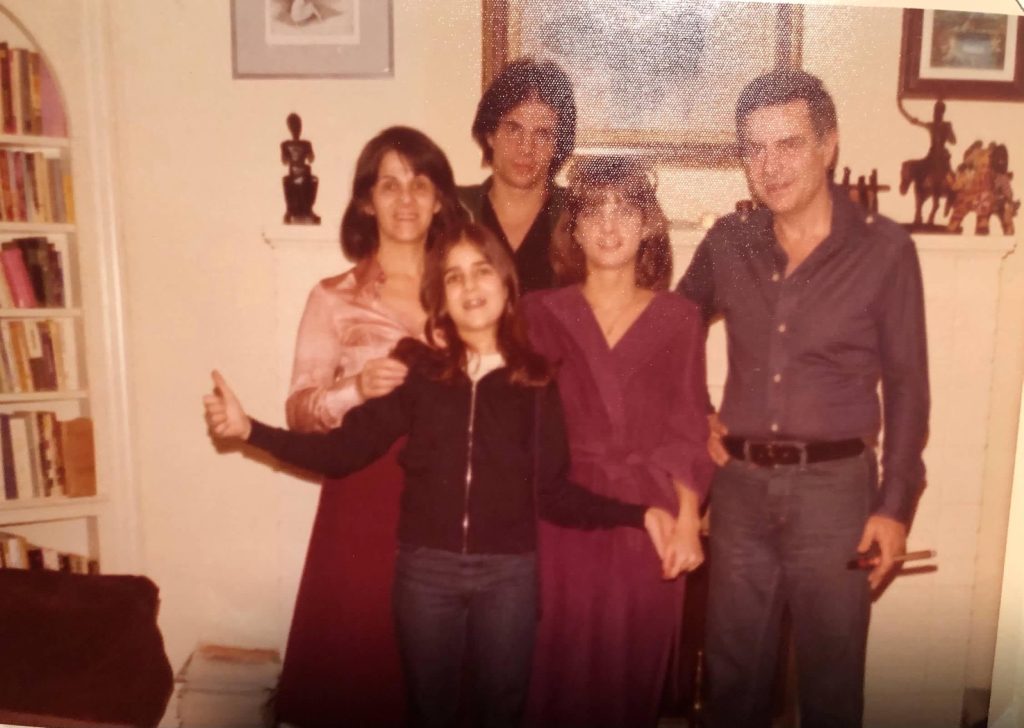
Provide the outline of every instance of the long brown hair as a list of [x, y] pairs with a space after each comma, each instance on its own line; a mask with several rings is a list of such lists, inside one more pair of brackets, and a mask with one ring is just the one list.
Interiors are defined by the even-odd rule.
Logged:
[[458, 199], [453, 173], [445, 154], [428, 136], [416, 129], [403, 126], [394, 126], [385, 129], [370, 140], [363, 148], [356, 162], [350, 200], [343, 214], [340, 231], [341, 248], [346, 257], [354, 263], [376, 254], [379, 243], [377, 218], [367, 211], [372, 199], [372, 190], [377, 181], [380, 164], [387, 153], [394, 151], [406, 162], [414, 173], [426, 176], [434, 184], [440, 209], [434, 216], [428, 230], [426, 248], [460, 224], [467, 214]]
[[569, 171], [569, 185], [562, 214], [553, 235], [550, 256], [559, 286], [584, 282], [587, 275], [585, 255], [575, 235], [580, 215], [588, 208], [601, 204], [603, 197], [609, 191], [619, 194], [628, 203], [640, 210], [646, 231], [637, 253], [635, 271], [636, 285], [649, 290], [665, 290], [669, 286], [672, 269], [672, 257], [668, 231], [668, 221], [658, 201], [655, 188], [642, 164], [629, 158], [609, 156], [577, 158]]
[[437, 242], [427, 254], [421, 288], [421, 302], [428, 315], [426, 334], [428, 342], [437, 349], [442, 360], [440, 378], [450, 381], [466, 370], [468, 359], [467, 349], [447, 309], [444, 276], [448, 255], [455, 246], [465, 244], [473, 246], [494, 267], [505, 287], [507, 299], [497, 326], [497, 346], [510, 372], [510, 380], [518, 384], [529, 386], [543, 386], [551, 380], [550, 368], [546, 360], [532, 349], [526, 336], [524, 323], [518, 312], [519, 287], [514, 262], [507, 248], [495, 238], [491, 232], [476, 223], [467, 222], [452, 236]]

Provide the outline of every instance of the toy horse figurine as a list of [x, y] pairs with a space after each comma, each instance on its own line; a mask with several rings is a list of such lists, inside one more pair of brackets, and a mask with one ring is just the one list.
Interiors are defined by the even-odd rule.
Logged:
[[1011, 235], [1015, 232], [1013, 220], [1021, 205], [1020, 200], [1014, 200], [1011, 185], [1013, 174], [1009, 169], [1008, 150], [1005, 145], [991, 142], [986, 146], [979, 140], [972, 143], [964, 153], [963, 162], [958, 166], [952, 188], [953, 194], [946, 208], [952, 213], [948, 225], [949, 232], [959, 233], [963, 231], [963, 219], [971, 212], [975, 213], [975, 233], [981, 235], [988, 234], [990, 229], [990, 217], [994, 215], [999, 222], [1004, 234]]
[[[931, 141], [927, 154], [924, 158], [904, 161], [901, 168], [900, 193], [905, 194], [913, 185], [915, 198], [915, 216], [913, 224], [908, 227], [912, 230], [931, 230], [942, 229], [934, 223], [941, 199], [951, 200], [953, 176], [950, 160], [951, 156], [945, 144], [956, 144], [956, 138], [951, 124], [944, 120], [945, 104], [940, 98], [935, 104], [932, 122], [923, 122], [908, 114], [900, 103], [899, 108], [902, 114], [914, 125], [923, 127], [929, 130]], [[923, 221], [923, 206], [930, 197], [933, 202], [926, 225]]]

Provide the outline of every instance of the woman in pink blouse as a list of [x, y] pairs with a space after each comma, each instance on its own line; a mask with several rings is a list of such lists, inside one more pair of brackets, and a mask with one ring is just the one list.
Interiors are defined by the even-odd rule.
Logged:
[[[347, 410], [367, 399], [385, 394], [404, 380], [406, 367], [388, 356], [395, 342], [406, 336], [422, 337], [425, 317], [418, 294], [425, 250], [466, 214], [457, 200], [452, 170], [443, 152], [423, 133], [407, 127], [390, 127], [368, 142], [357, 160], [351, 198], [341, 224], [341, 245], [345, 256], [356, 264], [349, 272], [322, 280], [311, 292], [299, 328], [290, 392], [286, 405], [288, 426], [300, 431], [326, 431], [338, 426]], [[399, 442], [386, 457], [356, 474], [322, 488], [292, 622], [276, 704], [277, 719], [297, 726], [392, 726], [404, 722], [403, 684], [394, 634], [390, 596], [402, 473], [395, 460]]]

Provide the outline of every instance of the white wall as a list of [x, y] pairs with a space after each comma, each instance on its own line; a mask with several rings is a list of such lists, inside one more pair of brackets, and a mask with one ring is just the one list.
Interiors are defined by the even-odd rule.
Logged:
[[[424, 129], [448, 152], [461, 181], [480, 179], [479, 154], [467, 134], [480, 87], [480, 0], [442, 2], [394, 1], [395, 78], [383, 80], [232, 80], [229, 3], [206, 0], [107, 0], [102, 4], [109, 26], [116, 200], [123, 268], [132, 454], [142, 547], [137, 563], [162, 589], [161, 625], [172, 662], [177, 668], [200, 639], [282, 649], [309, 526], [299, 523], [315, 501], [315, 487], [234, 455], [218, 455], [206, 436], [199, 401], [212, 366], [220, 367], [255, 415], [280, 423], [287, 380], [288, 349], [278, 332], [290, 330], [297, 305], [280, 307], [280, 254], [262, 242], [260, 231], [279, 222], [282, 208], [278, 143], [286, 137], [285, 116], [297, 110], [316, 149], [315, 171], [322, 181], [317, 209], [327, 222], [337, 220], [359, 147], [378, 129], [394, 123], [409, 123]], [[996, 340], [983, 390], [992, 390], [992, 406], [977, 414], [986, 446], [979, 454], [980, 526], [965, 536], [970, 552], [940, 556], [967, 571], [969, 644], [961, 669], [964, 685], [985, 685], [989, 679], [1021, 373], [1024, 363], [1024, 265], [1019, 251], [1003, 260], [994, 305]], [[804, 66], [823, 77], [838, 99], [843, 162], [860, 175], [877, 166], [882, 181], [895, 186], [900, 161], [924, 155], [928, 137], [902, 120], [895, 106], [900, 30], [899, 11], [808, 8]], [[65, 86], [84, 87], [88, 70], [76, 66], [78, 16], [83, 3], [21, 0], [6, 3], [29, 25], [57, 66]], [[974, 138], [1008, 142], [1018, 198], [1022, 196], [1024, 105], [949, 101], [947, 114], [959, 138], [954, 157]], [[667, 208], [678, 214], [727, 211], [744, 186], [738, 172], [663, 171], [661, 182]], [[911, 202], [892, 191], [881, 198], [882, 212], [901, 220], [910, 219]], [[958, 382], [943, 379], [936, 410], [956, 417]], [[1014, 13], [1012, 0], [987, 0], [970, 5]], [[335, 271], [310, 265], [306, 287]], [[914, 639], [938, 639], [915, 624], [904, 625]], [[927, 118], [930, 102], [907, 102], [910, 112]], [[928, 279], [925, 286], [937, 290], [953, 281]], [[900, 614], [885, 614], [891, 630], [900, 626]]]

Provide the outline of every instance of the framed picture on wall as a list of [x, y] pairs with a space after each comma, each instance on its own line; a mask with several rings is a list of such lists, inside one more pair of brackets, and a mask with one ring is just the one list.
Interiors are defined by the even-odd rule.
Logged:
[[901, 97], [913, 97], [1010, 101], [1024, 101], [1024, 16], [1020, 16], [941, 10], [908, 10], [904, 11], [899, 93]]
[[385, 77], [393, 75], [392, 22], [392, 0], [231, 0], [233, 61], [233, 77], [238, 78], [268, 78]]
[[711, 167], [736, 166], [733, 109], [741, 88], [758, 74], [779, 66], [801, 66], [802, 6], [753, 3], [712, 3], [689, 0], [653, 4], [644, 0], [598, 0], [581, 4], [551, 0], [483, 0], [483, 82], [485, 88], [506, 62], [526, 54], [559, 62], [572, 79], [578, 107], [577, 150], [645, 154], [689, 166]]

